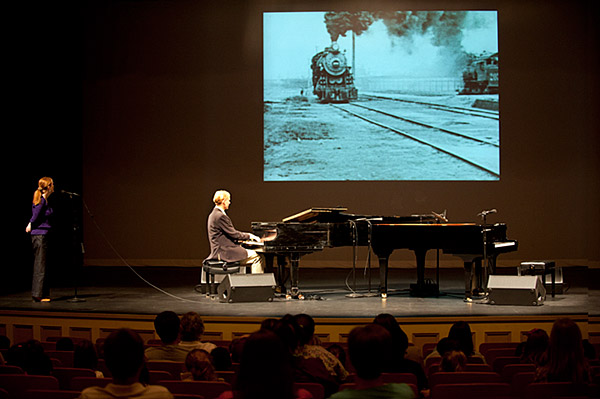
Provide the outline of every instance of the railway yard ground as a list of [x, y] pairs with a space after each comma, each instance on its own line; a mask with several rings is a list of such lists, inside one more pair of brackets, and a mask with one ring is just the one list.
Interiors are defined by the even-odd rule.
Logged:
[[315, 97], [299, 95], [279, 98], [264, 98], [264, 124], [265, 180], [496, 180], [499, 176], [499, 118], [497, 109], [498, 95], [467, 95], [421, 96], [384, 93], [359, 93], [359, 98], [349, 104], [321, 104]]

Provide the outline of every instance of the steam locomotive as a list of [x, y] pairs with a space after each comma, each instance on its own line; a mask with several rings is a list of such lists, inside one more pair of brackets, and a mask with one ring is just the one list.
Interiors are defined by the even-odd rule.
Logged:
[[329, 48], [327, 47], [322, 51], [314, 55], [311, 62], [313, 91], [322, 103], [333, 102], [347, 102], [350, 100], [357, 99], [357, 90], [354, 85], [354, 80], [351, 71], [351, 67], [347, 65], [347, 61], [345, 55], [340, 52], [338, 44], [334, 41]]
[[484, 54], [478, 57], [474, 58], [463, 73], [464, 87], [460, 94], [493, 94], [498, 93], [499, 82], [498, 61], [498, 53], [492, 54]]

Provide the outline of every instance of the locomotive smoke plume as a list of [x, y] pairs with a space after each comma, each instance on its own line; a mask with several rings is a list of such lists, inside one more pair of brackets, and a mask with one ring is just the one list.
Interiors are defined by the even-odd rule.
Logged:
[[454, 47], [461, 47], [462, 31], [467, 13], [463, 11], [399, 11], [395, 12], [326, 12], [325, 17], [325, 24], [332, 41], [336, 41], [341, 36], [345, 36], [350, 30], [359, 35], [366, 31], [375, 20], [382, 20], [391, 36], [409, 38], [415, 35], [423, 35], [430, 32], [432, 36], [432, 42], [435, 46]]
[[387, 28], [390, 35], [401, 37], [410, 37], [414, 35], [432, 33], [432, 45], [443, 47], [461, 47], [462, 35], [462, 30], [466, 16], [466, 12], [456, 11], [421, 11], [411, 12], [406, 12], [380, 13], [379, 19], [382, 19]]
[[371, 12], [357, 12], [353, 13], [349, 12], [327, 12], [325, 15], [325, 24], [332, 41], [337, 41], [340, 35], [345, 36], [348, 31], [353, 31], [358, 35], [366, 31], [371, 24], [376, 20]]
[[463, 29], [474, 21], [467, 21], [467, 12], [463, 11], [396, 11], [392, 12], [383, 11], [379, 12], [327, 12], [324, 17], [326, 28], [333, 42], [341, 36], [346, 36], [349, 31], [361, 36], [375, 21], [382, 21], [391, 39], [393, 47], [396, 39], [400, 40], [403, 52], [411, 53], [413, 39], [420, 37], [428, 37], [432, 45], [438, 48], [438, 57], [445, 61], [437, 63], [437, 76], [455, 76], [461, 72], [466, 63], [466, 55], [462, 46], [463, 34]]

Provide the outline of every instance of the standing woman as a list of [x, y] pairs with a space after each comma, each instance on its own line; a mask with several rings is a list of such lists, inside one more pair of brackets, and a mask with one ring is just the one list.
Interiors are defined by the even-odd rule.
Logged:
[[34, 262], [32, 288], [32, 297], [35, 302], [49, 302], [49, 289], [45, 277], [47, 260], [48, 234], [51, 230], [51, 218], [54, 211], [47, 201], [49, 197], [54, 191], [54, 186], [52, 178], [48, 177], [42, 177], [38, 183], [38, 189], [34, 192], [32, 210], [32, 216], [29, 223], [26, 228], [26, 232], [31, 234], [32, 243], [34, 258]]

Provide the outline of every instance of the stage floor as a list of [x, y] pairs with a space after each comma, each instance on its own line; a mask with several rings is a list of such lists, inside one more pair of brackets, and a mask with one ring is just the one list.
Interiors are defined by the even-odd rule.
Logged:
[[[371, 318], [380, 313], [390, 313], [398, 317], [432, 317], [562, 315], [598, 315], [600, 307], [599, 270], [576, 267], [563, 268], [563, 292], [552, 298], [549, 291], [544, 305], [539, 306], [523, 306], [491, 305], [478, 300], [471, 302], [464, 302], [464, 271], [460, 269], [440, 269], [440, 296], [423, 298], [409, 296], [409, 284], [416, 282], [416, 271], [412, 269], [391, 269], [389, 275], [389, 297], [383, 300], [378, 296], [346, 297], [351, 291], [346, 287], [353, 285], [352, 269], [300, 269], [300, 287], [306, 299], [302, 300], [275, 298], [273, 302], [235, 303], [223, 303], [213, 300], [193, 290], [199, 275], [199, 268], [135, 268], [136, 273], [125, 267], [84, 267], [80, 277], [81, 284], [77, 289], [77, 298], [84, 301], [71, 302], [76, 290], [71, 286], [51, 288], [51, 303], [36, 303], [32, 301], [29, 290], [0, 296], [0, 309], [5, 310], [45, 312], [73, 312], [154, 315], [163, 310], [171, 310], [180, 314], [193, 310], [204, 316], [245, 317], [280, 317], [286, 314], [306, 313], [318, 318]], [[362, 269], [356, 269], [357, 293], [368, 294], [367, 280]], [[373, 268], [372, 292], [376, 291], [378, 279], [378, 269]], [[499, 269], [497, 274], [516, 275], [516, 268]], [[427, 269], [426, 278], [435, 280], [435, 269]]]

